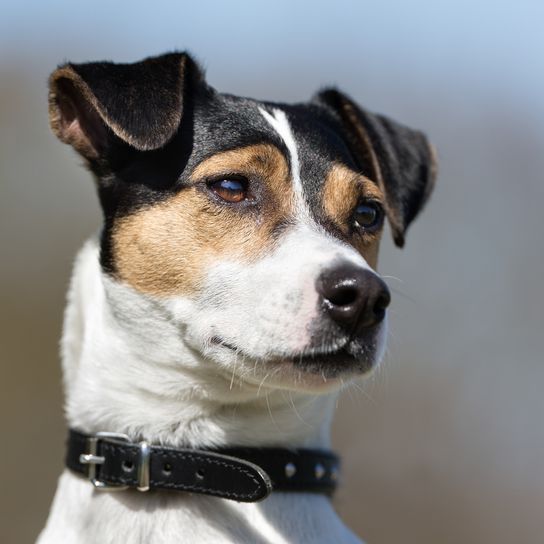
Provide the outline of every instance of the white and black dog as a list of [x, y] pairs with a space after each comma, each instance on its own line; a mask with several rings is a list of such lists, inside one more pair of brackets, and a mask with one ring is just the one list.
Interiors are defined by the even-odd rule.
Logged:
[[100, 235], [86, 244], [77, 258], [66, 310], [62, 349], [67, 418], [70, 428], [67, 463], [40, 543], [332, 543], [359, 542], [338, 518], [329, 499], [337, 478], [337, 459], [330, 451], [330, 424], [337, 394], [342, 385], [376, 367], [384, 352], [389, 289], [375, 271], [384, 218], [388, 219], [396, 244], [402, 246], [406, 229], [430, 195], [436, 173], [433, 152], [423, 134], [364, 110], [337, 89], [324, 90], [307, 103], [288, 105], [264, 102], [218, 93], [206, 83], [201, 68], [185, 53], [171, 53], [132, 64], [96, 63], [62, 65], [50, 78], [50, 118], [54, 133], [82, 155], [95, 178], [105, 221]]

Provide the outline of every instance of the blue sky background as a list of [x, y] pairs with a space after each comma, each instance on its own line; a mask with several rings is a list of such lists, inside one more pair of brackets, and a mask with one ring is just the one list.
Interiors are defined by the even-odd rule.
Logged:
[[301, 2], [278, 0], [272, 2], [231, 0], [227, 2], [135, 1], [108, 2], [101, 0], [90, 2], [57, 1], [39, 2], [14, 2], [4, 0], [0, 22], [0, 60], [8, 64], [22, 60], [32, 70], [65, 58], [76, 61], [104, 58], [120, 61], [130, 61], [169, 49], [191, 49], [209, 67], [212, 83], [220, 85], [228, 81], [233, 92], [247, 90], [245, 79], [252, 79], [254, 86], [261, 79], [269, 82], [273, 73], [296, 75], [295, 92], [283, 90], [280, 95], [310, 92], [322, 83], [339, 82], [346, 86], [373, 85], [373, 78], [379, 73], [379, 87], [402, 80], [402, 85], [413, 92], [435, 91], [452, 86], [460, 93], [468, 92], [501, 97], [543, 107], [540, 98], [544, 92], [544, 75], [542, 55], [544, 48], [544, 3], [537, 0], [522, 0], [514, 3], [502, 0], [440, 2], [429, 0], [371, 2], [351, 0]]

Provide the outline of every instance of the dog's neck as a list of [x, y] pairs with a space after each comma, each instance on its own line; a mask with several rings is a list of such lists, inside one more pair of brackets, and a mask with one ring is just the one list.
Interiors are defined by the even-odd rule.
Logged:
[[104, 275], [99, 266], [97, 241], [89, 241], [78, 256], [68, 302], [62, 346], [66, 396], [66, 409], [69, 425], [87, 432], [106, 431], [123, 432], [135, 440], [142, 438], [150, 441], [174, 446], [209, 447], [228, 445], [306, 447], [328, 448], [330, 424], [336, 396], [332, 394], [318, 396], [268, 388], [265, 381], [258, 386], [252, 386], [228, 373], [224, 374], [217, 364], [206, 360], [188, 344], [178, 324], [172, 323], [163, 306]]
[[[186, 345], [178, 325], [173, 325], [158, 304], [135, 293], [105, 276], [99, 267], [97, 243], [93, 241], [86, 244], [78, 257], [69, 296], [62, 346], [68, 420], [70, 425], [87, 432], [104, 431], [122, 432], [137, 440], [142, 437], [153, 443], [204, 448], [225, 445], [308, 447], [329, 448], [329, 429], [336, 395], [313, 396], [272, 390], [265, 385], [252, 387], [238, 382]], [[328, 497], [317, 493], [273, 493], [264, 502], [242, 503], [187, 493], [95, 493], [90, 483], [66, 470], [61, 478], [48, 523], [39, 540], [40, 544], [64, 542], [104, 542], [121, 535], [133, 535], [138, 542], [254, 542], [285, 544], [289, 542], [352, 543], [360, 542], [341, 522]]]

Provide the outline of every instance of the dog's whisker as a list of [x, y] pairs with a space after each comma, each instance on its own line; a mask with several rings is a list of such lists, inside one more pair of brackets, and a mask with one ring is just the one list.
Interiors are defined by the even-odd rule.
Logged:
[[264, 383], [269, 376], [270, 376], [270, 372], [267, 372], [264, 377], [260, 383], [257, 390], [257, 398], [260, 394], [261, 388], [263, 387]]
[[278, 431], [281, 432], [281, 430], [273, 416], [269, 398], [270, 395], [268, 393], [265, 397], [269, 415], [272, 422]]
[[231, 379], [229, 387], [229, 390], [232, 390], [234, 382], [236, 366], [238, 361], [238, 357], [236, 353], [234, 360], [232, 371]]
[[397, 277], [390, 275], [381, 275], [381, 278], [384, 279], [390, 279], [395, 280], [401, 283], [403, 283], [405, 282], [401, 279]]
[[[346, 392], [349, 397], [350, 401], [350, 402], [353, 406], [355, 403], [355, 399], [350, 386], [348, 385], [350, 384], [346, 384], [344, 391]], [[339, 399], [337, 399], [337, 404], [336, 408], [338, 408], [338, 405]]]
[[296, 406], [292, 397], [292, 391], [288, 390], [288, 397], [291, 405], [296, 416], [302, 423], [308, 427], [312, 427], [311, 426], [300, 414]]
[[374, 398], [355, 380], [354, 380], [348, 384], [348, 387], [357, 389], [363, 395], [374, 405], [376, 405], [376, 402]]
[[418, 304], [418, 303], [415, 299], [399, 290], [393, 287], [389, 286], [389, 289], [395, 294], [400, 296], [413, 303]]

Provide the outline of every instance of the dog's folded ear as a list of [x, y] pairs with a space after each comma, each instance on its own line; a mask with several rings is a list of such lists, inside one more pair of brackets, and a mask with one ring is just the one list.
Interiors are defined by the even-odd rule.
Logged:
[[71, 145], [87, 159], [92, 160], [104, 155], [112, 141], [117, 138], [140, 151], [154, 150], [164, 146], [177, 132], [183, 113], [183, 95], [188, 77], [202, 77], [198, 65], [185, 53], [172, 53], [129, 64], [118, 64], [106, 62], [61, 65], [49, 78], [49, 112], [51, 127], [60, 140]]
[[386, 211], [392, 230], [395, 243], [401, 248], [404, 244], [406, 229], [422, 208], [433, 189], [437, 171], [436, 154], [423, 133], [408, 128], [385, 117], [365, 111], [356, 104], [346, 95], [335, 89], [328, 89], [319, 93], [314, 100], [324, 106], [336, 116], [341, 123], [343, 134], [352, 154], [363, 172], [380, 186], [386, 197]]

